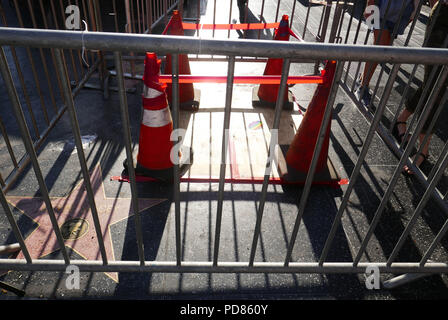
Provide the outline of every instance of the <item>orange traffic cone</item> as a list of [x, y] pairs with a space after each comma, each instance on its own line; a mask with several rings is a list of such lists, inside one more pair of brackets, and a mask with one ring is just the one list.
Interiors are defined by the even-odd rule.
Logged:
[[[167, 86], [159, 82], [161, 60], [158, 60], [155, 53], [147, 53], [145, 61], [145, 69], [143, 78], [144, 86], [142, 97], [143, 103], [143, 114], [140, 128], [139, 149], [137, 159], [136, 174], [151, 177], [158, 180], [169, 182], [173, 180], [174, 176], [173, 163], [171, 159], [171, 151], [174, 145], [170, 138], [173, 130], [173, 123], [170, 110], [168, 106], [165, 88]], [[186, 154], [190, 157], [180, 156], [180, 175], [182, 176], [188, 169], [192, 160], [192, 152], [190, 148]], [[127, 161], [125, 160], [124, 165], [127, 169]]]
[[[286, 159], [287, 169], [279, 167], [281, 175], [287, 180], [294, 180], [301, 179], [304, 181], [310, 167], [320, 128], [323, 118], [334, 76], [336, 63], [335, 61], [327, 61], [325, 69], [322, 72], [324, 80], [322, 84], [319, 84], [311, 101], [289, 148], [286, 154]], [[326, 180], [334, 180], [338, 178], [333, 166], [328, 158], [329, 138], [331, 126], [329, 125], [325, 134], [324, 142], [317, 162], [315, 179]]]
[[[184, 84], [179, 84], [179, 95], [180, 109], [195, 110], [199, 108], [200, 95], [200, 91], [194, 88], [192, 83], [188, 83]], [[184, 32], [182, 24], [182, 19], [178, 10], [174, 10], [172, 17], [162, 34], [167, 34], [179, 36], [184, 36]], [[179, 54], [179, 75], [190, 75], [191, 73], [188, 56], [184, 54]], [[166, 63], [164, 69], [164, 74], [172, 74], [172, 59], [171, 55], [166, 55]], [[169, 103], [172, 104], [172, 84], [168, 84], [166, 90]]]
[[[265, 84], [261, 84], [253, 89], [253, 107], [271, 107], [275, 108], [279, 89], [279, 85]], [[285, 41], [289, 41], [289, 38], [292, 33], [289, 27], [289, 19], [288, 15], [283, 15], [282, 19], [277, 30], [276, 31], [274, 40]], [[281, 75], [283, 63], [283, 59], [273, 58], [269, 58], [265, 68], [264, 75]], [[292, 95], [286, 90], [284, 97], [284, 102], [283, 109], [292, 110], [293, 108], [293, 102]]]

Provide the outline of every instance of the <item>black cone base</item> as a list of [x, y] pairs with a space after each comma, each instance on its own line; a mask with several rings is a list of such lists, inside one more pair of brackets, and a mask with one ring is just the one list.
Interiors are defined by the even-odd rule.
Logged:
[[[174, 166], [170, 168], [164, 169], [152, 169], [146, 168], [142, 166], [137, 162], [135, 170], [135, 174], [138, 176], [143, 176], [152, 178], [160, 182], [170, 183], [174, 183]], [[181, 146], [181, 155], [179, 166], [179, 177], [181, 177], [188, 171], [191, 166], [193, 162], [193, 149], [189, 147]], [[128, 173], [127, 160], [126, 158], [123, 163], [124, 168]]]

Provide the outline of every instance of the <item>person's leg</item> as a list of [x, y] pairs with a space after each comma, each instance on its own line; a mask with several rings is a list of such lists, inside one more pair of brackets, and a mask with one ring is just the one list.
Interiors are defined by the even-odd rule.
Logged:
[[[421, 87], [411, 96], [410, 100], [408, 97], [405, 101], [405, 108], [401, 112], [397, 118], [397, 120], [392, 130], [392, 134], [400, 144], [406, 131], [406, 123], [409, 118], [415, 111], [416, 106], [417, 106], [423, 92]], [[426, 73], [426, 68], [425, 71]]]
[[246, 15], [246, 4], [247, 0], [238, 0], [237, 3], [239, 10], [239, 17], [240, 23], [246, 23], [245, 19]]
[[[426, 143], [423, 147], [421, 153], [417, 154], [414, 158], [414, 164], [418, 167], [428, 158], [429, 154], [429, 147], [432, 136], [432, 133], [430, 133], [428, 139]], [[406, 164], [404, 167], [404, 172], [410, 175], [414, 173]], [[421, 145], [424, 141], [426, 134], [427, 133], [423, 133], [419, 135], [419, 141]]]
[[[374, 44], [377, 45], [382, 45], [387, 46], [391, 45], [392, 41], [390, 32], [386, 29], [382, 29], [384, 30], [374, 30]], [[365, 65], [363, 73], [361, 77], [361, 86], [368, 86], [377, 66], [377, 63], [373, 63], [367, 62]]]

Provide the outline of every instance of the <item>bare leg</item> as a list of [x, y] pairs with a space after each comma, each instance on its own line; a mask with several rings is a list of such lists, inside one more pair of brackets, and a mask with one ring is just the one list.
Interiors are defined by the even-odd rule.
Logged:
[[399, 135], [404, 134], [406, 131], [406, 124], [405, 124], [409, 118], [413, 113], [405, 108], [406, 109], [403, 109], [397, 119], [397, 126]]
[[[420, 166], [425, 159], [429, 154], [429, 147], [432, 136], [432, 134], [430, 134], [427, 142], [423, 147], [421, 153], [414, 156], [414, 163], [417, 167]], [[413, 172], [406, 164], [404, 167], [404, 171], [409, 174], [413, 174]], [[426, 135], [427, 134], [423, 133], [419, 135], [419, 142], [422, 143], [425, 138]]]
[[[374, 44], [377, 45], [382, 45], [387, 46], [391, 45], [392, 40], [390, 32], [388, 30], [384, 29], [385, 30], [374, 30], [374, 39], [375, 37]], [[378, 64], [377, 63], [373, 63], [367, 62], [365, 65], [363, 73], [361, 77], [361, 85], [364, 86], [368, 86], [373, 75]]]

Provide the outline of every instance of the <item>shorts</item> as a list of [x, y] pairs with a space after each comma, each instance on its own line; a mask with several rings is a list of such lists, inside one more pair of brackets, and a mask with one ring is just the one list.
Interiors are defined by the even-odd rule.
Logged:
[[[402, 6], [402, 1], [396, 0], [382, 0], [377, 2], [380, 9], [380, 27], [384, 24], [383, 28], [387, 30], [392, 34], [397, 26], [397, 31], [396, 35], [402, 35], [410, 21], [411, 16], [415, 9], [413, 0], [402, 0], [406, 2], [404, 11], [400, 20], [400, 13]], [[389, 5], [389, 9], [386, 16], [386, 10], [388, 5], [388, 1], [394, 1]], [[387, 19], [384, 21], [382, 20]]]

